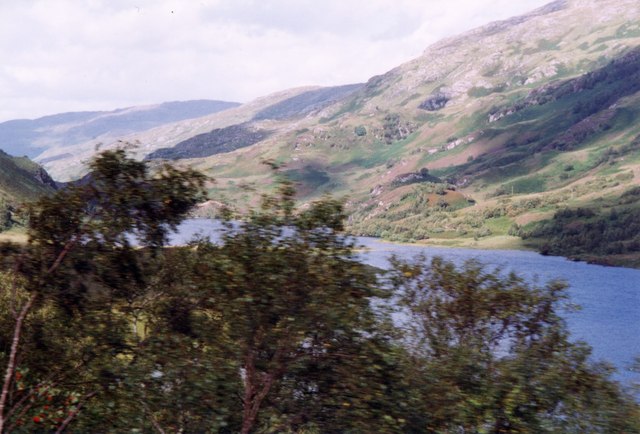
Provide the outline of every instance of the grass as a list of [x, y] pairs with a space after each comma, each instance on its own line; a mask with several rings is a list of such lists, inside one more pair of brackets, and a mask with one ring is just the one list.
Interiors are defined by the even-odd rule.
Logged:
[[418, 133], [413, 133], [405, 139], [388, 145], [382, 142], [376, 141], [367, 150], [353, 150], [349, 155], [348, 161], [349, 160], [354, 164], [362, 167], [368, 169], [387, 164], [392, 159], [400, 157], [404, 153], [406, 145], [414, 140]]
[[513, 223], [513, 220], [508, 217], [504, 216], [502, 217], [487, 219], [484, 221], [484, 225], [491, 230], [493, 234], [500, 235], [506, 235], [509, 229]]
[[18, 243], [22, 244], [27, 242], [28, 238], [26, 231], [22, 228], [15, 228], [8, 231], [0, 232], [0, 242], [5, 242]]
[[466, 248], [486, 250], [534, 250], [526, 246], [519, 237], [504, 235], [490, 236], [476, 240], [471, 237], [437, 238], [433, 237], [419, 244], [437, 247], [460, 248]]
[[505, 184], [505, 188], [507, 192], [512, 192], [515, 194], [521, 194], [534, 193], [546, 191], [546, 178], [542, 176], [532, 176], [518, 179], [512, 182]]

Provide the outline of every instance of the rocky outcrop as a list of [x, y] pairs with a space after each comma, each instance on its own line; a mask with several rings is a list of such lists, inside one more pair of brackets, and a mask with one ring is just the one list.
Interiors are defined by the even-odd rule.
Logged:
[[402, 174], [395, 177], [390, 184], [393, 187], [398, 187], [404, 185], [408, 185], [418, 183], [426, 182], [441, 183], [442, 181], [440, 178], [430, 175], [427, 169], [423, 167], [420, 171]]
[[437, 111], [445, 107], [449, 101], [450, 97], [444, 93], [440, 92], [436, 92], [424, 101], [418, 106], [421, 109], [428, 111]]
[[57, 183], [53, 180], [46, 170], [40, 166], [38, 166], [38, 167], [34, 173], [34, 178], [39, 182], [44, 185], [52, 188], [55, 189], [58, 187]]

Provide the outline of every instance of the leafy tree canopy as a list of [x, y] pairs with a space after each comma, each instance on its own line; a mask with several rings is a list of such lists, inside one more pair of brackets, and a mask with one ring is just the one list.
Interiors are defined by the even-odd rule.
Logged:
[[[441, 260], [393, 261], [390, 272], [382, 275], [359, 261], [354, 240], [342, 234], [344, 214], [341, 202], [328, 198], [296, 209], [293, 185], [281, 179], [276, 195], [264, 196], [261, 205], [238, 222], [228, 221], [218, 242], [200, 238], [185, 246], [165, 247], [169, 234], [205, 194], [206, 178], [197, 172], [168, 165], [155, 170], [120, 151], [103, 152], [91, 164], [91, 179], [42, 200], [31, 209], [28, 245], [0, 245], [0, 362], [5, 371], [0, 398], [0, 432], [176, 432], [261, 433], [586, 432], [639, 432], [638, 405], [609, 379], [610, 368], [590, 363], [588, 346], [571, 342], [560, 313], [567, 300], [564, 285], [531, 286], [517, 276], [491, 272], [475, 262], [458, 267]], [[407, 321], [394, 324], [390, 315], [395, 308]]]

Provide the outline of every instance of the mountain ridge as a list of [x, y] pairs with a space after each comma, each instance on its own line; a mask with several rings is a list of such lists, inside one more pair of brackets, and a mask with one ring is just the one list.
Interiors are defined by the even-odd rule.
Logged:
[[170, 121], [177, 121], [201, 116], [241, 105], [237, 103], [207, 100], [192, 100], [190, 101], [178, 101], [116, 109], [111, 111], [70, 112], [50, 115], [34, 119], [17, 119], [0, 123], [0, 142], [6, 152], [16, 155], [24, 155], [33, 158], [43, 151], [39, 149], [68, 145], [88, 140], [105, 140], [122, 135], [146, 130]]

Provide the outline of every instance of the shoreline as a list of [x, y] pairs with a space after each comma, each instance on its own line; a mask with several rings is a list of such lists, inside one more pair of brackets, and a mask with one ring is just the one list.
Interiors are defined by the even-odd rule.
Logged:
[[488, 237], [478, 240], [463, 238], [437, 239], [433, 242], [434, 239], [425, 240], [413, 243], [400, 241], [394, 241], [379, 237], [369, 236], [361, 236], [350, 234], [350, 236], [375, 239], [379, 242], [414, 247], [421, 247], [451, 249], [485, 250], [496, 251], [509, 251], [530, 252], [538, 254], [542, 256], [560, 257], [573, 262], [583, 262], [588, 264], [614, 268], [620, 268], [637, 270], [640, 269], [640, 255], [623, 258], [618, 258], [614, 255], [605, 257], [596, 256], [587, 254], [581, 255], [555, 255], [543, 254], [533, 246], [525, 244], [521, 238], [510, 236], [502, 236]]

